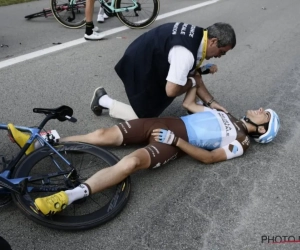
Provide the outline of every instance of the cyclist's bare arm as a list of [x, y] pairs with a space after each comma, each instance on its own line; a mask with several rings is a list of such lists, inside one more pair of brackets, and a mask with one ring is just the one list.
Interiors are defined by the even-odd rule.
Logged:
[[194, 77], [196, 81], [196, 86], [197, 88], [196, 93], [199, 98], [204, 102], [206, 103], [212, 99], [213, 97], [207, 89], [202, 79], [202, 76], [197, 73]]
[[193, 113], [202, 112], [204, 111], [204, 106], [202, 105], [196, 104], [196, 93], [197, 89], [198, 88], [194, 87], [189, 90], [188, 91], [185, 96], [183, 103], [183, 107], [189, 111]]
[[209, 107], [213, 109], [221, 110], [227, 113], [228, 113], [228, 111], [216, 101], [213, 98], [213, 97], [207, 89], [204, 83], [203, 82], [202, 77], [198, 74], [196, 74], [195, 77], [197, 89], [196, 93], [199, 98], [204, 102], [207, 103], [213, 100], [214, 100]]
[[209, 164], [223, 161], [227, 160], [226, 151], [222, 148], [220, 148], [210, 151], [200, 148], [194, 146], [184, 140], [180, 138], [179, 138], [177, 143], [176, 146], [178, 147], [187, 154], [191, 156], [193, 158], [197, 160], [206, 164]]

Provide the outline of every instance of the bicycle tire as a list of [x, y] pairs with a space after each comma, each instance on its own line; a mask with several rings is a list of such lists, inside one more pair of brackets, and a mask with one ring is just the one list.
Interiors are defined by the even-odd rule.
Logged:
[[85, 13], [86, 1], [84, 0], [77, 0], [75, 4], [71, 5], [68, 3], [71, 1], [65, 0], [50, 0], [52, 13], [57, 21], [65, 27], [73, 29], [75, 29], [83, 27], [86, 23], [85, 18]]
[[[123, 209], [127, 202], [131, 191], [130, 177], [127, 178], [114, 187], [107, 189], [102, 192], [88, 196], [79, 205], [76, 201], [68, 206], [63, 211], [52, 216], [43, 216], [35, 213], [28, 204], [24, 195], [13, 193], [13, 200], [25, 215], [32, 220], [44, 226], [56, 229], [69, 230], [80, 230], [92, 228], [100, 225], [114, 218]], [[54, 162], [51, 157], [56, 160], [56, 164], [62, 162], [60, 158], [48, 147], [42, 147], [29, 155], [22, 161], [13, 174], [13, 178], [16, 178], [46, 174], [50, 175], [51, 185], [47, 184], [48, 179], [44, 179], [38, 183], [29, 180], [27, 186], [27, 190], [36, 186], [43, 188], [44, 193], [27, 192], [33, 201], [37, 197], [53, 194], [53, 189], [50, 193], [51, 188], [61, 186], [64, 190], [66, 186], [65, 180], [62, 180], [62, 176], [53, 178], [51, 174], [58, 171], [58, 168], [50, 165]], [[62, 143], [55, 147], [61, 154], [73, 163], [79, 174], [82, 182], [102, 168], [113, 165], [120, 160], [115, 155], [104, 149], [89, 144], [77, 143]], [[77, 167], [77, 166], [81, 161], [82, 165]], [[83, 164], [86, 168], [80, 168]], [[46, 169], [44, 166], [42, 163], [46, 164]], [[54, 167], [54, 171], [49, 171]], [[108, 197], [110, 193], [112, 197]], [[102, 207], [101, 203], [105, 203]], [[35, 175], [34, 170], [37, 172]]]
[[46, 9], [48, 10], [43, 10], [42, 12], [34, 13], [26, 16], [23, 18], [29, 19], [27, 20], [39, 17], [48, 17], [45, 15], [50, 14], [52, 13], [51, 9]]
[[[160, 8], [160, 4], [159, 0], [140, 0], [136, 2], [140, 5], [134, 10], [127, 11], [123, 12], [117, 12], [116, 14], [119, 20], [125, 25], [133, 29], [139, 29], [144, 28], [152, 24], [158, 16]], [[128, 1], [122, 0], [116, 0], [115, 7], [116, 9], [120, 8], [124, 8], [132, 5], [132, 1], [125, 0]]]

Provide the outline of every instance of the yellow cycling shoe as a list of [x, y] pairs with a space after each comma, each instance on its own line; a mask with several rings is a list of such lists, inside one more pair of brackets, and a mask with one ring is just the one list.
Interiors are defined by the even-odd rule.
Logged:
[[67, 194], [63, 191], [60, 192], [43, 198], [39, 198], [35, 199], [35, 205], [37, 209], [45, 215], [52, 215], [56, 213], [61, 211], [67, 207], [68, 202], [68, 198]]
[[[30, 135], [26, 133], [22, 132], [15, 128], [16, 127], [12, 124], [10, 123], [6, 126], [8, 126], [8, 131], [13, 140], [17, 143], [20, 148], [23, 148], [27, 141], [30, 137]], [[35, 150], [34, 145], [35, 144], [31, 144], [30, 146], [25, 153], [27, 155], [34, 151]]]

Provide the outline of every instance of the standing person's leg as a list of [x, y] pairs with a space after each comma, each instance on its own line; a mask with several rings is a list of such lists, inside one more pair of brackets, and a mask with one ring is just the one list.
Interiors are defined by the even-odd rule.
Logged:
[[85, 13], [86, 23], [86, 28], [84, 38], [87, 40], [99, 40], [103, 39], [104, 35], [100, 33], [96, 32], [97, 30], [98, 32], [98, 27], [96, 31], [95, 29], [96, 27], [94, 26], [93, 21], [94, 6], [95, 0], [87, 0], [86, 3]]
[[108, 109], [109, 111], [109, 115], [114, 118], [121, 119], [126, 121], [136, 119], [138, 118], [131, 106], [127, 104], [120, 102], [109, 97], [103, 87], [99, 87], [95, 89], [91, 102], [91, 109], [94, 113], [95, 115], [99, 116], [102, 114], [102, 110], [104, 109]]
[[138, 119], [138, 117], [133, 109], [130, 105], [120, 102], [116, 100], [113, 100], [111, 107], [109, 109], [109, 115], [114, 118], [121, 119], [126, 121], [136, 119]]
[[104, 9], [101, 7], [100, 6], [97, 18], [97, 22], [100, 23], [104, 23], [105, 19], [104, 18]]
[[[104, 8], [101, 6], [100, 6], [97, 18], [97, 22], [99, 23], [103, 23], [108, 17], [104, 11]], [[105, 0], [105, 2], [108, 2], [108, 0]]]
[[101, 6], [99, 9], [98, 15], [97, 18], [97, 22], [100, 23], [104, 23], [105, 21], [105, 19], [109, 18], [104, 11], [104, 8]]

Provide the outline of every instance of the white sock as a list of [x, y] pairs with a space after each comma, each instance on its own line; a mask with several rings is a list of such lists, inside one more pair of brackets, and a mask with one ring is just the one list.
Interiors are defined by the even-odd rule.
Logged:
[[104, 14], [104, 10], [101, 6], [99, 9], [98, 15], [103, 15]]
[[107, 95], [102, 96], [99, 100], [99, 105], [105, 108], [106, 108], [110, 109], [113, 101], [113, 99], [112, 99]]
[[76, 200], [83, 198], [89, 195], [89, 190], [87, 186], [83, 184], [81, 184], [75, 188], [71, 190], [66, 190], [65, 193], [67, 194], [68, 198], [68, 205], [75, 201]]

